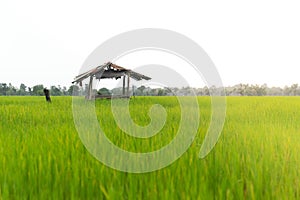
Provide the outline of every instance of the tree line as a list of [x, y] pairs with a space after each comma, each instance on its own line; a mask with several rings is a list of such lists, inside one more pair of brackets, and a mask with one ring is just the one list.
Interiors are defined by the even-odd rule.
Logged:
[[[40, 96], [44, 95], [44, 91], [43, 93], [44, 88], [45, 88], [43, 84], [39, 84], [32, 87], [29, 87], [22, 83], [19, 87], [17, 87], [13, 86], [10, 82], [9, 84], [4, 83], [0, 83], [0, 95], [3, 96]], [[59, 84], [58, 86], [51, 86], [49, 90], [50, 90], [51, 95], [56, 96], [69, 96], [73, 94], [73, 88], [75, 92], [75, 95], [79, 95], [79, 90], [81, 89], [77, 86], [73, 85], [68, 88], [64, 86], [62, 88]], [[78, 94], [76, 94], [76, 88], [78, 88]]]
[[[281, 87], [269, 87], [265, 84], [261, 85], [241, 84], [237, 84], [237, 85], [225, 87], [225, 94], [223, 89], [221, 95], [232, 96], [300, 96], [300, 86], [297, 84], [293, 84], [289, 86]], [[185, 87], [177, 88], [179, 87], [167, 88], [152, 88], [144, 86], [137, 87], [133, 86], [130, 90], [130, 95], [141, 96], [172, 96], [176, 95], [181, 96], [190, 96], [194, 95], [201, 96], [206, 96], [210, 95], [210, 92], [219, 90], [221, 89], [213, 86], [209, 88], [207, 87], [199, 88]], [[40, 96], [44, 95], [43, 89], [45, 88], [43, 84], [39, 84], [32, 87], [29, 87], [22, 83], [19, 87], [15, 87], [10, 83], [8, 84], [4, 83], [0, 83], [0, 96]], [[83, 86], [85, 87], [80, 87], [76, 85], [72, 85], [68, 87], [59, 85], [57, 86], [52, 86], [49, 88], [51, 96], [72, 96], [85, 95], [88, 89], [88, 85]], [[103, 94], [122, 94], [122, 88], [115, 88], [111, 90], [106, 88], [102, 88], [98, 90], [94, 90], [94, 93]]]

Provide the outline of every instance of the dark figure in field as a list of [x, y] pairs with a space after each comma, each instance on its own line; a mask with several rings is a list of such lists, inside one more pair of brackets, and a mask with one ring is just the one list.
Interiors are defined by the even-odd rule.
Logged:
[[44, 88], [44, 91], [43, 89], [46, 99], [47, 102], [51, 103], [50, 93], [48, 89]]

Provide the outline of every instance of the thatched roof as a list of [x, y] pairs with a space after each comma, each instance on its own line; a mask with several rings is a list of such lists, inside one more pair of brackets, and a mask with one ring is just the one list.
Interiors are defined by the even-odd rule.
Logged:
[[122, 77], [126, 75], [138, 81], [143, 79], [148, 80], [152, 79], [151, 78], [141, 74], [133, 71], [129, 69], [127, 69], [117, 65], [110, 62], [109, 62], [90, 70], [75, 77], [74, 81], [71, 83], [78, 83], [91, 76], [96, 77], [96, 79], [113, 78], [117, 79]]

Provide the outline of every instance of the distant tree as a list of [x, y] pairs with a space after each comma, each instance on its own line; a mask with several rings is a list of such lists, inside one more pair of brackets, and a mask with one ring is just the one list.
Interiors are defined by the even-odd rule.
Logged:
[[299, 85], [296, 91], [296, 95], [299, 96], [300, 94], [300, 88]]
[[206, 85], [203, 89], [203, 95], [208, 96], [210, 95], [209, 89]]
[[109, 89], [105, 88], [100, 88], [102, 89], [99, 89], [97, 93], [103, 95], [110, 95], [111, 93]]
[[52, 86], [51, 85], [50, 90], [51, 95], [56, 96], [61, 96], [63, 94], [59, 85], [57, 88], [56, 86]]
[[17, 95], [17, 90], [10, 82], [9, 84], [7, 92], [6, 90], [6, 95], [12, 96], [13, 95]]
[[285, 95], [283, 93], [283, 89], [279, 87], [273, 87], [271, 88], [266, 88], [266, 95], [273, 96], [278, 96]]
[[29, 95], [32, 95], [32, 88], [30, 87], [28, 87], [28, 91]]
[[67, 93], [68, 91], [68, 95], [73, 96], [78, 96], [79, 94], [79, 90], [80, 90], [79, 86], [75, 85], [71, 85], [68, 90]]
[[158, 96], [164, 96], [166, 93], [164, 89], [159, 89], [158, 92]]
[[25, 84], [21, 83], [18, 93], [18, 95], [19, 95], [23, 96], [28, 94], [26, 91], [27, 86]]
[[164, 90], [164, 96], [174, 96], [174, 92], [175, 94], [174, 89], [174, 88], [163, 87], [165, 88], [163, 88]]
[[62, 88], [62, 92], [64, 96], [68, 95], [68, 92], [66, 86], [63, 86]]
[[212, 86], [209, 88], [210, 94], [213, 94], [211, 95], [216, 94], [217, 94], [217, 90], [216, 86], [212, 85], [214, 86]]
[[43, 96], [44, 95], [43, 88], [44, 90], [44, 86], [41, 84], [39, 85], [37, 85], [33, 86], [32, 90], [32, 94], [36, 96]]
[[176, 96], [178, 92], [179, 94], [179, 88], [175, 87], [170, 90], [173, 92]]
[[25, 84], [21, 83], [20, 88], [21, 89], [25, 91], [26, 91], [27, 86]]
[[290, 95], [296, 96], [297, 95], [298, 85], [299, 84], [292, 84], [290, 88]]
[[122, 93], [122, 88], [120, 87], [116, 88], [113, 88], [111, 91], [112, 94], [117, 95], [121, 95]]
[[225, 93], [227, 96], [234, 95], [234, 87], [226, 87], [225, 89]]
[[1, 93], [0, 94], [5, 96], [7, 91], [8, 91], [8, 88], [6, 83], [1, 83], [0, 86], [0, 91]]
[[290, 96], [291, 92], [291, 91], [290, 87], [286, 86], [285, 86], [283, 90], [283, 94], [286, 96]]
[[136, 91], [136, 95], [141, 96], [145, 95], [144, 92], [144, 91], [146, 88], [146, 87], [142, 85], [143, 86], [138, 87]]
[[249, 91], [247, 91], [249, 86], [248, 84], [241, 84], [243, 83], [236, 85], [234, 91], [236, 93], [241, 96], [245, 96], [248, 92], [249, 95]]
[[157, 96], [158, 94], [158, 89], [157, 88], [153, 88], [154, 89], [151, 89], [149, 94], [151, 95], [149, 96]]
[[138, 96], [143, 96], [143, 94], [141, 90], [137, 88], [136, 90], [135, 88], [135, 95]]
[[260, 86], [259, 85], [255, 85], [254, 88], [256, 92], [256, 95], [259, 96], [265, 96], [267, 93], [267, 86], [268, 85], [264, 84]]

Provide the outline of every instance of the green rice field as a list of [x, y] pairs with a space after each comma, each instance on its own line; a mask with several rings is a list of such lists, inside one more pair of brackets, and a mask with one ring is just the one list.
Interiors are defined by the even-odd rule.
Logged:
[[[300, 199], [300, 97], [227, 97], [227, 107], [226, 118], [222, 134], [217, 144], [211, 153], [203, 159], [199, 159], [199, 151], [210, 122], [210, 97], [198, 97], [201, 119], [197, 135], [190, 148], [177, 160], [168, 167], [152, 172], [138, 174], [122, 172], [108, 167], [97, 160], [86, 150], [79, 137], [74, 124], [72, 109], [72, 97], [52, 97], [52, 103], [46, 103], [44, 97], [0, 97], [0, 199], [181, 199]], [[167, 111], [167, 121], [160, 133], [148, 139], [140, 139], [129, 136], [119, 129], [111, 113], [110, 100], [96, 100], [96, 111], [98, 122], [108, 138], [116, 145], [126, 150], [134, 152], [147, 152], [157, 150], [168, 144], [176, 134], [180, 120], [180, 108], [175, 97], [138, 97], [130, 99], [130, 110], [133, 121], [142, 126], [146, 126], [151, 121], [147, 113], [153, 104], [161, 104]]]

